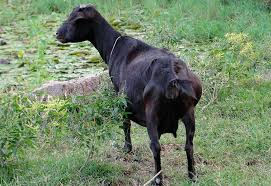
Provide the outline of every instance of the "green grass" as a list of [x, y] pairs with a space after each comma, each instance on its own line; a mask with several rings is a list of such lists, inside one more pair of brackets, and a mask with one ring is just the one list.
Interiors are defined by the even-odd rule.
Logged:
[[134, 147], [133, 153], [127, 155], [122, 151], [123, 135], [120, 128], [124, 102], [122, 98], [115, 97], [106, 82], [101, 92], [86, 98], [75, 97], [64, 100], [54, 100], [44, 104], [27, 98], [27, 94], [47, 80], [63, 80], [83, 76], [105, 68], [102, 64], [96, 63], [98, 54], [88, 43], [65, 45], [57, 45], [54, 35], [57, 28], [76, 4], [92, 2], [113, 25], [120, 31], [141, 39], [156, 46], [168, 48], [178, 56], [185, 59], [189, 65], [202, 79], [204, 90], [203, 96], [197, 108], [196, 115], [195, 157], [196, 167], [199, 177], [197, 183], [191, 183], [187, 178], [186, 156], [183, 148], [185, 141], [185, 131], [181, 122], [178, 131], [178, 138], [174, 139], [171, 135], [163, 135], [161, 139], [162, 149], [162, 167], [166, 185], [271, 185], [271, 136], [271, 99], [271, 54], [270, 42], [271, 14], [263, 1], [243, 0], [142, 0], [138, 1], [132, 0], [76, 0], [72, 1], [52, 0], [13, 0], [15, 1], [0, 1], [0, 39], [6, 40], [8, 44], [0, 47], [0, 59], [8, 59], [12, 64], [0, 66], [0, 185], [142, 185], [152, 177], [154, 168], [146, 129], [134, 124], [132, 126], [132, 140]]
[[32, 151], [29, 153], [33, 154], [26, 160], [21, 163], [20, 161], [21, 165], [13, 165], [12, 170], [10, 170], [9, 174], [6, 173], [7, 169], [0, 168], [2, 175], [7, 176], [1, 181], [1, 185], [42, 185], [46, 183], [50, 185], [80, 185], [84, 183], [88, 185], [97, 185], [103, 183], [111, 183], [113, 182], [123, 175], [123, 168], [119, 165], [114, 164], [110, 163], [106, 163], [100, 160], [92, 160], [85, 162], [86, 157], [85, 152], [80, 149], [75, 150], [77, 151], [68, 151], [68, 153], [64, 153], [59, 151], [50, 152], [46, 151], [42, 152], [36, 151]]

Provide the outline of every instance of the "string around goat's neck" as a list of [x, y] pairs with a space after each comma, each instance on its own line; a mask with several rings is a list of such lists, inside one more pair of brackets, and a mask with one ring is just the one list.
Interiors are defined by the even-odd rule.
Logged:
[[115, 47], [117, 43], [117, 41], [123, 36], [122, 35], [118, 36], [118, 37], [115, 41], [113, 46], [111, 50], [108, 62], [109, 63], [112, 55]]

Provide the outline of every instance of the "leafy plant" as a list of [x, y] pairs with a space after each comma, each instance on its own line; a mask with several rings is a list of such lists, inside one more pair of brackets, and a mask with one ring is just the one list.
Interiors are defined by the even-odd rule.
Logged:
[[24, 152], [27, 148], [31, 148], [37, 144], [50, 144], [50, 146], [59, 144], [70, 136], [78, 141], [79, 145], [85, 146], [93, 151], [99, 140], [103, 140], [107, 137], [112, 137], [113, 134], [111, 129], [121, 124], [122, 118], [125, 114], [124, 110], [126, 103], [125, 98], [122, 96], [116, 97], [112, 89], [104, 89], [94, 95], [88, 96], [74, 97], [67, 99], [55, 99], [45, 103], [44, 102], [34, 101], [23, 94], [15, 94], [11, 96], [2, 94], [0, 102], [0, 114], [1, 118], [0, 122], [1, 126], [0, 135], [0, 158], [2, 164], [6, 164], [10, 160], [12, 160], [19, 155]]
[[213, 60], [212, 62], [216, 65], [216, 69], [223, 74], [224, 78], [233, 83], [236, 83], [236, 81], [247, 78], [250, 76], [253, 76], [253, 71], [256, 67], [256, 63], [258, 59], [257, 57], [257, 53], [254, 47], [254, 43], [251, 40], [247, 34], [241, 33], [227, 33], [222, 41], [218, 42], [211, 54]]
[[0, 135], [0, 165], [3, 166], [7, 164], [9, 160], [10, 161], [17, 157], [17, 155], [21, 155], [27, 148], [34, 146], [34, 142], [36, 138], [38, 128], [33, 121], [37, 117], [36, 113], [28, 112], [31, 107], [31, 103], [29, 99], [23, 95], [14, 95], [1, 95], [0, 102]]

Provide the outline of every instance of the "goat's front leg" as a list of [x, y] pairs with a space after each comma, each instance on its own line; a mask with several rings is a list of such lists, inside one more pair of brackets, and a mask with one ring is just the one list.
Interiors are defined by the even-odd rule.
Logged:
[[187, 157], [188, 165], [188, 175], [191, 180], [192, 178], [192, 181], [195, 181], [197, 176], [196, 175], [196, 174], [194, 166], [193, 148], [193, 141], [195, 130], [195, 121], [194, 112], [194, 108], [190, 108], [188, 112], [186, 113], [182, 119], [186, 129], [186, 140], [185, 149]]
[[131, 123], [129, 119], [125, 119], [123, 123], [123, 127], [125, 138], [124, 151], [128, 153], [132, 151], [132, 146], [130, 133]]
[[[151, 151], [152, 151], [155, 163], [155, 174], [157, 174], [161, 169], [161, 162], [160, 153], [161, 149], [159, 141], [158, 126], [158, 120], [157, 116], [152, 110], [146, 112], [147, 126], [148, 134], [151, 141], [150, 144]], [[153, 184], [158, 186], [162, 185], [162, 174], [160, 173], [155, 179]]]

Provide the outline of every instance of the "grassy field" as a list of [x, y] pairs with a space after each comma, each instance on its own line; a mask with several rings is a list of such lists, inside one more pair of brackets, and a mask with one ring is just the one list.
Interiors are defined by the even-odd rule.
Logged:
[[0, 185], [142, 185], [152, 177], [154, 168], [146, 129], [133, 123], [132, 130], [133, 153], [126, 154], [122, 151], [123, 141], [121, 122], [124, 113], [125, 99], [114, 94], [108, 77], [98, 92], [91, 96], [52, 100], [48, 102], [33, 101], [29, 96], [32, 90], [49, 80], [64, 80], [101, 72], [106, 68], [96, 50], [87, 42], [72, 44], [59, 44], [54, 37], [57, 28], [76, 4], [89, 2], [95, 5], [116, 29], [123, 33], [141, 39], [155, 46], [167, 48], [185, 61], [203, 81], [204, 93], [196, 112], [195, 158], [198, 181], [192, 184], [187, 178], [186, 157], [184, 149], [185, 131], [181, 122], [176, 139], [169, 135], [162, 136], [162, 166], [165, 185], [271, 185], [271, 31], [271, 13], [267, 1], [263, 0], [144, 0], [75, 0], [71, 1], [61, 0], [0, 0], [0, 59], [8, 64], [0, 64]]

